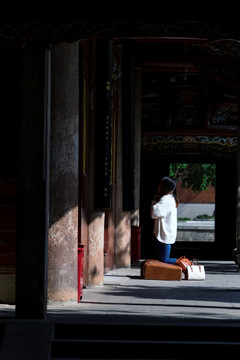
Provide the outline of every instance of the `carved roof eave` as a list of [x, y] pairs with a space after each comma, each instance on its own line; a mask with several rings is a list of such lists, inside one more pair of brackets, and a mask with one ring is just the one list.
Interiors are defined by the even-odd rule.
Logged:
[[238, 141], [238, 136], [220, 136], [198, 135], [171, 135], [167, 136], [157, 135], [143, 135], [141, 140], [141, 144], [142, 158], [149, 159], [159, 159], [164, 157], [168, 157], [175, 156], [181, 154], [189, 154], [187, 155], [195, 154], [203, 156], [219, 158], [229, 158], [237, 155]]
[[99, 37], [112, 38], [110, 39], [129, 38], [190, 38], [214, 40], [215, 39], [240, 39], [240, 23], [228, 22], [214, 23], [198, 21], [172, 21], [153, 20], [149, 21], [143, 20], [103, 20], [95, 21], [79, 19], [73, 19], [71, 20], [32, 20], [15, 22], [0, 20], [0, 42], [1, 46], [23, 46], [25, 39], [30, 38], [43, 40], [50, 44], [58, 44], [64, 42], [72, 42], [84, 39]]

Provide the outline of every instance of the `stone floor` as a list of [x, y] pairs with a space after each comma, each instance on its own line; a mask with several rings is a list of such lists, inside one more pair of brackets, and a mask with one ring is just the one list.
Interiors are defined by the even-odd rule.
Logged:
[[[196, 329], [209, 329], [211, 334], [212, 329], [219, 329], [222, 336], [218, 341], [217, 346], [214, 342], [210, 344], [215, 347], [213, 353], [218, 352], [220, 358], [222, 346], [227, 348], [228, 354], [230, 350], [239, 352], [239, 341], [235, 338], [239, 339], [240, 315], [240, 272], [234, 262], [228, 261], [202, 261], [206, 271], [206, 281], [189, 281], [185, 280], [177, 281], [144, 280], [140, 276], [140, 268], [139, 264], [130, 268], [122, 268], [109, 271], [104, 277], [104, 285], [100, 287], [91, 287], [84, 289], [82, 299], [79, 304], [73, 303], [52, 303], [48, 304], [47, 318], [43, 320], [37, 320], [15, 319], [15, 306], [6, 304], [0, 304], [0, 341], [2, 339], [2, 346], [0, 343], [0, 358], [4, 360], [30, 360], [34, 359], [45, 360], [60, 358], [56, 354], [49, 358], [52, 345], [54, 330], [59, 325], [67, 329], [69, 324], [71, 330], [74, 323], [78, 328], [78, 332], [82, 334], [81, 326], [90, 326], [94, 334], [97, 325], [104, 326], [112, 324], [119, 334], [119, 325], [123, 325], [122, 329], [128, 330], [134, 326], [135, 331], [142, 333], [142, 329], [152, 325], [157, 327], [174, 328], [183, 326], [187, 330], [195, 329], [193, 335], [195, 336]], [[191, 352], [200, 354], [202, 359], [208, 350], [209, 340], [207, 332], [204, 344], [192, 342]], [[82, 354], [82, 341], [78, 344], [70, 339], [68, 359], [73, 358], [72, 344], [81, 355], [74, 358], [85, 358]], [[224, 327], [230, 335], [230, 343], [226, 343], [225, 334]], [[156, 342], [155, 347], [169, 345]], [[168, 359], [180, 359], [173, 354]], [[96, 344], [91, 339], [93, 350]], [[88, 351], [90, 342], [86, 342]], [[148, 345], [152, 348], [153, 345], [151, 341]], [[134, 347], [134, 342], [129, 345], [127, 341], [128, 345]], [[61, 353], [59, 349], [60, 357], [64, 360]], [[181, 342], [183, 348], [186, 342]], [[232, 349], [233, 339], [235, 347]], [[177, 347], [181, 346], [178, 340]], [[176, 349], [174, 343], [172, 349]], [[156, 357], [164, 359], [166, 357]]]
[[236, 271], [238, 266], [233, 262], [224, 261], [214, 262], [202, 261], [206, 271], [206, 280], [202, 281], [171, 281], [145, 280], [140, 277], [140, 266], [110, 270], [104, 277], [104, 286], [84, 289], [82, 299], [78, 305], [74, 304], [49, 304], [48, 309], [48, 316], [62, 321], [63, 317], [67, 317], [68, 320], [98, 322], [155, 323], [180, 323], [184, 322], [199, 323], [205, 322], [212, 323], [220, 322], [240, 325], [240, 271]]
[[[200, 263], [205, 266], [206, 274], [206, 281], [173, 281], [145, 280], [140, 277], [140, 268], [139, 264], [129, 268], [121, 268], [112, 270], [104, 275], [104, 285], [100, 287], [91, 287], [83, 289], [83, 297], [79, 304], [73, 303], [48, 303], [48, 321], [74, 321], [86, 323], [98, 322], [141, 323], [176, 323], [189, 322], [198, 324], [203, 323], [222, 323], [240, 325], [240, 271], [236, 271], [238, 266], [232, 261], [201, 261]], [[15, 309], [14, 305], [0, 304], [0, 317], [14, 317]]]

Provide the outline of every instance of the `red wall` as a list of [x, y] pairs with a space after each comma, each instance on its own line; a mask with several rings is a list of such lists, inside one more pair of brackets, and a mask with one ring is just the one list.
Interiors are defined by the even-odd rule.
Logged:
[[184, 189], [181, 187], [181, 183], [180, 181], [177, 185], [177, 196], [179, 199], [180, 203], [196, 203], [201, 204], [199, 203], [206, 204], [210, 204], [215, 203], [215, 187], [209, 186], [208, 190], [197, 193], [194, 193], [192, 190], [188, 189]]

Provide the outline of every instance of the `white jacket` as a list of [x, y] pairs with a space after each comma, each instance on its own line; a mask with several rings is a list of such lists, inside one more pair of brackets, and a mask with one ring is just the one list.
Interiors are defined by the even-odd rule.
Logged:
[[177, 211], [175, 199], [172, 194], [162, 196], [157, 203], [152, 202], [151, 215], [152, 219], [155, 219], [153, 232], [158, 240], [162, 242], [167, 244], [171, 244], [175, 243], [177, 234]]

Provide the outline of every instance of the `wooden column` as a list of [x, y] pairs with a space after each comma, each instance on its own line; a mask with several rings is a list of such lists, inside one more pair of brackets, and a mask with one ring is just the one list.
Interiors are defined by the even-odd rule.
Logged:
[[90, 205], [89, 224], [88, 273], [88, 285], [96, 286], [103, 285], [104, 263], [104, 239], [105, 209], [111, 208], [111, 143], [112, 139], [111, 135], [112, 127], [112, 42], [107, 40], [96, 40], [94, 46], [95, 62], [92, 63], [92, 79], [94, 79], [92, 92], [94, 95], [92, 99], [91, 123], [90, 146], [93, 150], [90, 155], [91, 168], [89, 200]]
[[133, 163], [134, 171], [134, 211], [131, 216], [131, 221], [132, 225], [139, 226], [139, 220], [140, 198], [140, 176], [141, 154], [141, 68], [134, 68], [134, 86], [133, 90], [134, 98], [134, 149], [133, 147], [134, 159]]
[[[123, 66], [121, 66], [121, 76], [118, 82], [117, 94], [118, 98], [117, 103], [118, 103], [117, 112], [117, 121], [116, 158], [116, 205], [115, 216], [116, 226], [115, 233], [114, 256], [114, 263], [116, 267], [129, 267], [131, 263], [131, 215], [130, 211], [125, 211], [123, 208], [123, 199], [126, 195], [125, 193], [123, 197], [123, 173], [127, 169], [124, 167], [125, 163], [123, 159], [123, 113], [123, 109], [121, 105], [123, 102], [123, 95], [124, 91], [123, 84]], [[117, 51], [117, 55], [121, 64], [122, 64], [123, 46], [118, 46]], [[125, 178], [125, 187], [126, 185], [126, 176]]]
[[135, 205], [134, 194], [134, 123], [133, 100], [133, 72], [132, 55], [131, 42], [126, 40], [123, 44], [122, 63], [122, 152], [123, 174], [122, 172], [123, 180], [123, 210], [133, 210]]
[[111, 144], [112, 136], [111, 138], [112, 124], [112, 41], [97, 40], [96, 47], [96, 101], [95, 124], [95, 172], [94, 195], [94, 204], [95, 208], [102, 208], [106, 209], [111, 207], [111, 189], [110, 185], [111, 179]]
[[[236, 246], [239, 252], [240, 250], [240, 133], [239, 133], [238, 134], [238, 141], [237, 160], [237, 199], [236, 218]], [[238, 133], [239, 131], [238, 129]]]

